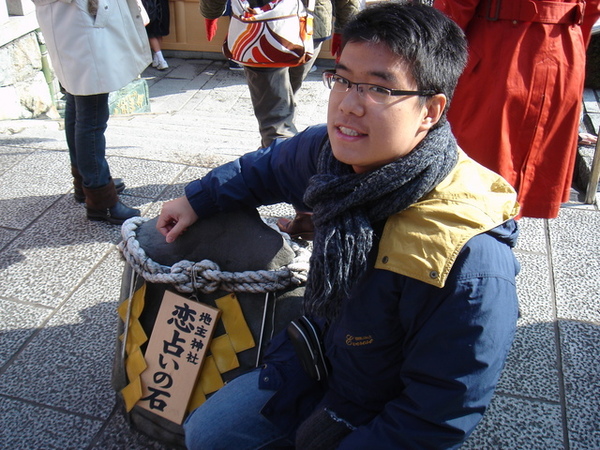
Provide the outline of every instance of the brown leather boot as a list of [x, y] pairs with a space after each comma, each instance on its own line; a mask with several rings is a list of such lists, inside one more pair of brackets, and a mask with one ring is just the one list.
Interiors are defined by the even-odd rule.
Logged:
[[299, 238], [306, 240], [313, 240], [314, 236], [314, 225], [312, 221], [312, 213], [304, 212], [299, 212], [297, 211], [294, 219], [292, 220], [285, 218], [278, 218], [277, 225], [280, 230], [290, 235], [290, 237], [294, 239]]
[[89, 189], [84, 186], [83, 189], [85, 195], [85, 199], [87, 212], [87, 219], [95, 221], [105, 221], [112, 224], [120, 225], [126, 220], [132, 217], [141, 215], [139, 209], [130, 208], [120, 202], [116, 190], [113, 179], [108, 184], [99, 188]]
[[[71, 172], [73, 176], [74, 195], [74, 199], [79, 203], [85, 203], [85, 195], [83, 189], [83, 179], [77, 168], [78, 167], [71, 166]], [[121, 193], [125, 188], [124, 181], [120, 178], [114, 178], [113, 180], [117, 193]]]

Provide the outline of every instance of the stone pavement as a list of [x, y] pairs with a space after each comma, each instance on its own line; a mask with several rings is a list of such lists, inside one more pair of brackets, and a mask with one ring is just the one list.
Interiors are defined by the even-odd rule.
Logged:
[[[73, 200], [69, 164], [61, 122], [49, 119], [0, 122], [0, 319], [0, 449], [158, 449], [164, 446], [129, 428], [116, 404], [110, 381], [115, 346], [118, 302], [124, 264], [115, 245], [120, 241], [120, 227], [85, 220], [84, 207]], [[516, 340], [490, 409], [464, 449], [600, 449], [600, 216], [597, 207], [576, 200], [582, 196], [573, 190], [573, 199], [554, 220], [524, 219], [516, 252], [523, 269], [517, 281], [522, 310]], [[143, 75], [149, 82], [152, 112], [111, 118], [107, 131], [108, 157], [113, 175], [125, 178], [127, 187], [122, 196], [126, 204], [141, 208], [145, 217], [156, 217], [162, 202], [182, 194], [186, 183], [206, 173], [212, 167], [258, 147], [259, 136], [243, 74], [227, 70], [225, 62], [174, 58], [169, 58], [170, 69], [162, 73], [149, 67]], [[299, 128], [325, 120], [328, 92], [321, 86], [319, 73], [310, 75], [299, 96]], [[281, 205], [261, 210], [265, 216], [291, 215], [290, 206]]]

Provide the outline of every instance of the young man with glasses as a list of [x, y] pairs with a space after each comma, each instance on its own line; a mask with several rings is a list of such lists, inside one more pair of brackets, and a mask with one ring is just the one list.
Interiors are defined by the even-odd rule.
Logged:
[[274, 336], [260, 367], [231, 381], [191, 414], [184, 425], [188, 448], [276, 448], [296, 445], [297, 449], [457, 448], [472, 432], [490, 401], [514, 335], [518, 310], [515, 282], [518, 266], [512, 251], [517, 235], [515, 193], [505, 180], [469, 159], [457, 146], [444, 114], [466, 60], [466, 44], [461, 30], [442, 14], [427, 6], [382, 1], [367, 8], [348, 24], [343, 34], [343, 48], [334, 72], [324, 72], [324, 83], [330, 90], [327, 125], [312, 127], [287, 140], [246, 155], [187, 185], [186, 196], [164, 204], [157, 226], [170, 243], [191, 224], [218, 211], [285, 201], [314, 211], [315, 237], [304, 301], [305, 314], [320, 327], [329, 377], [315, 380], [306, 373], [287, 332]]

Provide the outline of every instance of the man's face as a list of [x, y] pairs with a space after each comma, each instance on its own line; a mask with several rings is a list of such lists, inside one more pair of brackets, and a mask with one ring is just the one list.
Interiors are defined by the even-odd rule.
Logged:
[[[396, 160], [410, 152], [425, 136], [431, 127], [439, 118], [439, 114], [433, 118], [429, 110], [432, 102], [437, 103], [436, 96], [422, 105], [418, 96], [392, 96], [388, 104], [378, 104], [372, 101], [366, 96], [360, 96], [355, 85], [347, 93], [331, 91], [329, 101], [327, 126], [334, 156], [341, 162], [351, 165], [356, 173], [363, 173], [377, 168]], [[336, 73], [352, 82], [376, 84], [389, 89], [416, 90], [417, 86], [402, 59], [393, 53], [383, 44], [360, 43], [350, 42], [344, 48], [336, 68]], [[445, 103], [445, 97], [441, 96], [443, 101], [442, 110]]]

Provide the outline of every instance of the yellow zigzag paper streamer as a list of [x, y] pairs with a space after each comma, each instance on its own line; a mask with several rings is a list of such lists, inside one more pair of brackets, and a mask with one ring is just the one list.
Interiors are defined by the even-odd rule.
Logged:
[[[145, 281], [140, 288], [134, 293], [131, 299], [131, 306], [129, 297], [118, 306], [118, 313], [124, 324], [127, 334], [125, 367], [129, 384], [121, 390], [127, 413], [131, 410], [142, 396], [142, 388], [140, 378], [140, 374], [146, 369], [147, 365], [140, 348], [148, 339], [139, 321], [139, 318], [144, 308], [144, 304], [146, 288]], [[125, 323], [127, 319], [127, 313], [129, 307], [130, 311], [129, 323]], [[125, 332], [119, 337], [122, 342], [125, 337]]]
[[232, 293], [215, 300], [215, 304], [221, 312], [221, 317], [226, 333], [212, 339], [211, 346], [211, 355], [206, 358], [204, 363], [188, 406], [188, 413], [202, 404], [206, 399], [206, 395], [215, 392], [224, 385], [221, 374], [239, 367], [239, 362], [235, 354], [254, 347], [255, 343], [242, 311], [236, 295]]
[[228, 334], [232, 345], [236, 353], [255, 347], [255, 343], [250, 330], [245, 319], [238, 300], [235, 294], [230, 294], [216, 300], [215, 302], [218, 309], [222, 311], [221, 319]]

